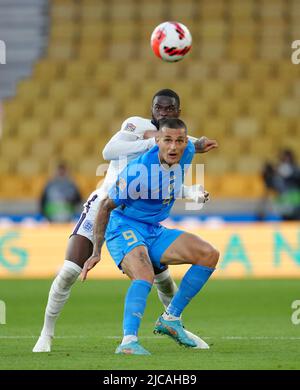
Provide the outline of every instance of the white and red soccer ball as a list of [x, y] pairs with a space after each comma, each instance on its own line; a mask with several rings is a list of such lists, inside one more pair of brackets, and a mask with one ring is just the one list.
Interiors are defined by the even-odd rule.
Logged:
[[156, 56], [165, 61], [170, 62], [174, 62], [182, 60], [185, 56], [190, 50], [192, 45], [192, 37], [187, 27], [181, 23], [168, 21], [161, 24], [156, 27], [153, 32], [151, 36], [151, 45], [152, 49]]

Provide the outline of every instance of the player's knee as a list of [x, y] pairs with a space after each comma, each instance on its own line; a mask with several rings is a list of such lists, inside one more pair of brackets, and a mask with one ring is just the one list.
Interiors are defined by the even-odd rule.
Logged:
[[216, 267], [217, 264], [219, 259], [220, 254], [219, 251], [212, 246], [210, 245], [208, 245], [205, 249], [201, 251], [202, 253], [201, 259], [200, 257], [198, 263], [199, 264], [201, 264], [212, 268]]
[[212, 247], [211, 258], [211, 262], [210, 266], [212, 267], [216, 267], [217, 264], [220, 256], [220, 252], [217, 249], [213, 248]]
[[152, 275], [148, 273], [140, 273], [134, 277], [133, 280], [143, 280], [148, 282], [152, 284], [154, 283], [154, 274]]

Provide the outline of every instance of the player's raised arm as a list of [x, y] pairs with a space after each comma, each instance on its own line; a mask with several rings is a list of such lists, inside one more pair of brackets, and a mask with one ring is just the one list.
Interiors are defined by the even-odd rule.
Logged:
[[129, 154], [141, 154], [148, 150], [155, 145], [155, 138], [141, 139], [137, 139], [134, 135], [130, 134], [129, 135], [119, 132], [118, 131], [111, 139], [104, 148], [102, 153], [105, 160], [109, 161], [113, 160], [117, 160], [121, 157], [127, 156]]
[[213, 140], [209, 139], [205, 136], [200, 137], [199, 139], [191, 136], [187, 137], [194, 143], [196, 153], [205, 153], [209, 151], [218, 147], [218, 144], [216, 140]]
[[[148, 122], [151, 124], [150, 120], [145, 120], [144, 118], [136, 117], [131, 117], [126, 120], [123, 123], [120, 130], [114, 135], [106, 145], [103, 151], [103, 158], [109, 161], [113, 160], [117, 160], [121, 157], [129, 156], [127, 155], [132, 154], [141, 154], [150, 149], [155, 143], [154, 138], [150, 137], [144, 137], [144, 133], [148, 131], [147, 126]], [[156, 132], [152, 130], [153, 133]]]
[[113, 209], [117, 207], [113, 200], [107, 197], [100, 202], [98, 211], [97, 216], [95, 222], [94, 228], [93, 243], [94, 241], [93, 253], [89, 259], [85, 263], [82, 272], [82, 282], [86, 279], [88, 272], [100, 261], [101, 257], [101, 251], [105, 238], [104, 238], [107, 225], [109, 220], [110, 214]]

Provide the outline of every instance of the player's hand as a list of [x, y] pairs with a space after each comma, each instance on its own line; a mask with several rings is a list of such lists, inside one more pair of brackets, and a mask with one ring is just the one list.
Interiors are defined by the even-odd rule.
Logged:
[[212, 140], [207, 138], [206, 136], [202, 136], [199, 140], [199, 142], [201, 145], [201, 149], [200, 153], [205, 153], [209, 151], [218, 147], [218, 144], [216, 140]]
[[86, 280], [88, 272], [100, 261], [100, 255], [94, 256], [96, 255], [92, 255], [84, 264], [84, 266], [81, 275], [81, 280], [84, 281]]
[[197, 203], [199, 204], [203, 203], [204, 204], [210, 200], [209, 196], [209, 192], [205, 191], [198, 190], [194, 195], [192, 199]]

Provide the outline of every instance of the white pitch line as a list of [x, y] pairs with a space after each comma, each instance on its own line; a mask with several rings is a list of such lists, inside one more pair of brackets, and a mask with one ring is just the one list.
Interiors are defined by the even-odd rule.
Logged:
[[[0, 335], [0, 339], [35, 339], [39, 337], [39, 335], [35, 336], [24, 336], [18, 335], [10, 336]], [[89, 337], [81, 336], [56, 336], [53, 338], [58, 339], [85, 339]]]
[[[294, 336], [289, 337], [283, 336], [214, 336], [216, 337], [208, 336], [200, 336], [206, 340], [240, 340], [244, 341], [255, 340], [300, 340], [300, 337]], [[14, 335], [0, 335], [0, 339], [35, 339], [39, 337], [38, 335], [34, 336]], [[96, 336], [80, 336], [71, 335], [67, 336], [55, 336], [54, 339], [87, 339]], [[102, 339], [100, 338], [109, 339], [122, 339], [122, 335], [118, 336], [100, 336], [95, 338]], [[156, 339], [159, 337], [164, 337], [161, 335], [157, 335], [155, 336], [142, 336], [141, 339]]]
[[[202, 339], [207, 340], [209, 339], [216, 340], [220, 339], [225, 340], [300, 340], [300, 337], [286, 337], [258, 336], [218, 336], [214, 337], [210, 336], [201, 336]], [[104, 338], [111, 339], [119, 339], [123, 337], [121, 336], [107, 336]], [[141, 339], [157, 339], [157, 336], [143, 336], [145, 337], [141, 337]], [[162, 335], [159, 336], [162, 337]]]

